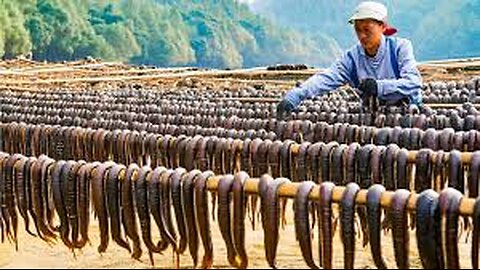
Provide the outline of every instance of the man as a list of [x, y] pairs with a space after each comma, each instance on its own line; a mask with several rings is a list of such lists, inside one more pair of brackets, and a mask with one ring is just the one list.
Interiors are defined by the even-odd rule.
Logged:
[[354, 27], [359, 42], [350, 49], [327, 70], [314, 75], [299, 86], [294, 88], [288, 92], [277, 106], [277, 117], [282, 118], [298, 107], [302, 100], [327, 93], [347, 83], [351, 86], [358, 89], [357, 93], [365, 100], [371, 97], [376, 97], [381, 105], [422, 105], [421, 87], [422, 83], [420, 74], [417, 68], [412, 46], [409, 40], [401, 38], [389, 37], [398, 31], [387, 24], [387, 9], [383, 4], [370, 1], [359, 3], [349, 21]]

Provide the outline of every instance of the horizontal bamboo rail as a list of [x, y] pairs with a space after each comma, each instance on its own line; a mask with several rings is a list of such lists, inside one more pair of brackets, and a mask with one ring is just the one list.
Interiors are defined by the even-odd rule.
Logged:
[[[461, 152], [460, 155], [461, 155], [461, 159], [463, 164], [470, 164], [471, 159], [473, 154], [472, 152]], [[410, 150], [408, 155], [408, 159], [407, 159], [409, 163], [415, 163], [418, 150]], [[292, 154], [297, 155], [299, 151], [300, 147], [300, 144], [296, 143], [292, 145], [290, 149], [291, 149]], [[435, 160], [436, 154], [437, 156], [436, 151], [432, 150], [432, 154], [430, 155], [431, 161]], [[448, 157], [449, 153], [450, 152], [445, 152], [446, 157]]]
[[181, 79], [187, 77], [206, 78], [237, 78], [238, 76], [250, 78], [260, 78], [265, 79], [275, 77], [275, 75], [290, 76], [306, 76], [314, 73], [310, 70], [268, 71], [263, 69], [255, 68], [242, 70], [192, 70], [194, 71], [188, 70], [184, 72], [159, 74], [149, 74], [134, 76], [106, 76], [88, 77], [66, 78], [41, 79], [31, 80], [4, 80], [3, 84], [25, 84], [36, 85], [60, 83], [82, 83], [105, 82], [141, 80]]
[[[278, 193], [280, 197], [294, 198], [300, 183], [286, 183], [279, 188]], [[473, 210], [475, 199], [464, 197], [461, 201], [459, 208], [459, 213], [462, 215], [469, 216], [473, 215]], [[245, 192], [252, 194], [258, 194], [258, 188], [259, 178], [251, 178], [246, 180], [245, 185]], [[392, 191], [385, 191], [382, 195], [380, 203], [382, 208], [390, 208], [394, 192]], [[338, 186], [333, 189], [332, 200], [336, 203], [340, 203], [345, 187], [343, 186]], [[215, 176], [210, 178], [207, 183], [207, 189], [211, 191], [217, 191], [218, 183], [222, 176]], [[407, 204], [407, 209], [410, 211], [415, 211], [417, 199], [419, 195], [412, 191]], [[356, 199], [356, 203], [360, 205], [366, 205], [367, 189], [363, 189], [358, 192]], [[316, 185], [309, 194], [309, 200], [319, 200], [319, 185]]]
[[[299, 182], [292, 182], [281, 185], [278, 191], [279, 197], [294, 198], [300, 184]], [[464, 196], [461, 201], [459, 208], [460, 215], [468, 216], [472, 216], [473, 214], [475, 199]], [[244, 187], [245, 192], [251, 194], [259, 194], [258, 186], [260, 179], [258, 178], [250, 178], [246, 180]], [[391, 205], [394, 192], [392, 191], [386, 191], [382, 193], [380, 204], [382, 208], [389, 208]], [[215, 192], [218, 188], [219, 180], [223, 177], [220, 175], [216, 175], [209, 178], [207, 182], [207, 190]], [[340, 203], [346, 187], [344, 186], [336, 186], [333, 190], [332, 197], [332, 201], [336, 203]], [[412, 191], [407, 203], [407, 209], [410, 211], [415, 211], [416, 207], [416, 202], [419, 195]], [[361, 189], [357, 194], [356, 199], [356, 203], [360, 205], [366, 205], [367, 191], [366, 189]], [[319, 200], [319, 189], [320, 185], [316, 184], [309, 195], [309, 200]], [[120, 171], [119, 176], [120, 179], [124, 179], [126, 171], [126, 167]], [[138, 172], [137, 170], [132, 177], [135, 179]], [[118, 164], [112, 161], [106, 161], [107, 163]], [[95, 167], [92, 172], [92, 175], [95, 174]]]
[[[214, 98], [211, 100], [216, 101], [231, 101], [246, 102], [253, 103], [257, 102], [270, 103], [276, 103], [281, 101], [281, 99], [280, 98], [276, 98], [254, 97], [220, 97], [218, 98]], [[425, 103], [428, 107], [433, 108], [455, 108], [463, 105], [460, 103]], [[480, 108], [480, 104], [473, 104], [474, 107], [479, 108]]]
[[212, 101], [227, 101], [246, 102], [253, 103], [257, 102], [270, 103], [275, 103], [280, 102], [281, 99], [277, 98], [268, 98], [264, 97], [260, 98], [254, 97], [221, 97], [217, 98], [212, 98]]
[[[431, 108], [455, 108], [461, 106], [462, 106], [463, 103], [425, 103], [425, 105], [429, 106]], [[474, 103], [476, 104], [471, 104], [476, 108], [480, 108], [480, 104]]]

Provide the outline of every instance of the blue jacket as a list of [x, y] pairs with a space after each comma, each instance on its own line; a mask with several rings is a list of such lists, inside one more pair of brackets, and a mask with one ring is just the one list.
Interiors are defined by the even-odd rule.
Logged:
[[359, 42], [350, 49], [327, 70], [319, 72], [311, 77], [298, 87], [294, 88], [287, 93], [285, 97], [288, 100], [296, 107], [300, 104], [302, 100], [329, 92], [347, 83], [351, 86], [357, 88], [361, 80], [367, 78], [372, 78], [376, 79], [378, 87], [378, 96], [379, 100], [394, 101], [407, 97], [410, 103], [418, 105], [422, 103], [421, 89], [422, 83], [421, 75], [417, 68], [412, 46], [410, 41], [402, 38], [382, 36], [381, 44], [377, 53], [373, 58], [366, 55], [365, 51]]

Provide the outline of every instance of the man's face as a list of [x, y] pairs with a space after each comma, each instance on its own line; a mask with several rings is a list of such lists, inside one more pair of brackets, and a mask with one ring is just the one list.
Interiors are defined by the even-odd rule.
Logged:
[[365, 19], [361, 20], [354, 20], [354, 26], [357, 37], [364, 49], [368, 50], [371, 49], [376, 48], [379, 46], [383, 32], [385, 27], [383, 23], [372, 19]]

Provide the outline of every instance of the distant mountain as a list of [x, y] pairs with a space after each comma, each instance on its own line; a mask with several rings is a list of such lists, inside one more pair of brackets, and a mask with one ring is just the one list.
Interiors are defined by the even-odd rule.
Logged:
[[[412, 40], [417, 59], [426, 60], [480, 56], [480, 0], [471, 0], [387, 0], [382, 2], [386, 4], [389, 10], [390, 22], [399, 29], [398, 35]], [[322, 35], [335, 40], [340, 47], [344, 49], [349, 47], [356, 42], [355, 34], [351, 26], [347, 21], [354, 8], [361, 1], [357, 0], [340, 0], [336, 1], [318, 0], [260, 0], [250, 3], [251, 9], [258, 14], [263, 15], [280, 25], [292, 27], [312, 36]]]
[[12, 58], [21, 54], [30, 55], [36, 60], [58, 61], [79, 59], [89, 56], [106, 60], [119, 60], [136, 64], [151, 64], [159, 66], [192, 66], [226, 68], [232, 68], [269, 65], [279, 63], [303, 63], [311, 65], [325, 65], [334, 59], [339, 53], [338, 46], [335, 41], [327, 36], [319, 35], [312, 38], [287, 26], [277, 26], [269, 20], [253, 13], [246, 4], [231, 0], [32, 0], [12, 1], [0, 1], [0, 56], [4, 58]]
[[[225, 68], [233, 68], [269, 65], [283, 63], [301, 63], [313, 66], [325, 67], [340, 55], [342, 51], [356, 43], [355, 35], [347, 20], [359, 0], [340, 0], [332, 2], [325, 0], [34, 0], [10, 1], [2, 0], [0, 4], [0, 56], [5, 59], [15, 57], [21, 54], [30, 55], [36, 60], [58, 61], [79, 59], [88, 56], [110, 60], [161, 66], [191, 66]], [[412, 40], [417, 59], [424, 60], [480, 56], [480, 0], [385, 0], [390, 12], [390, 22], [399, 29], [398, 35]]]

